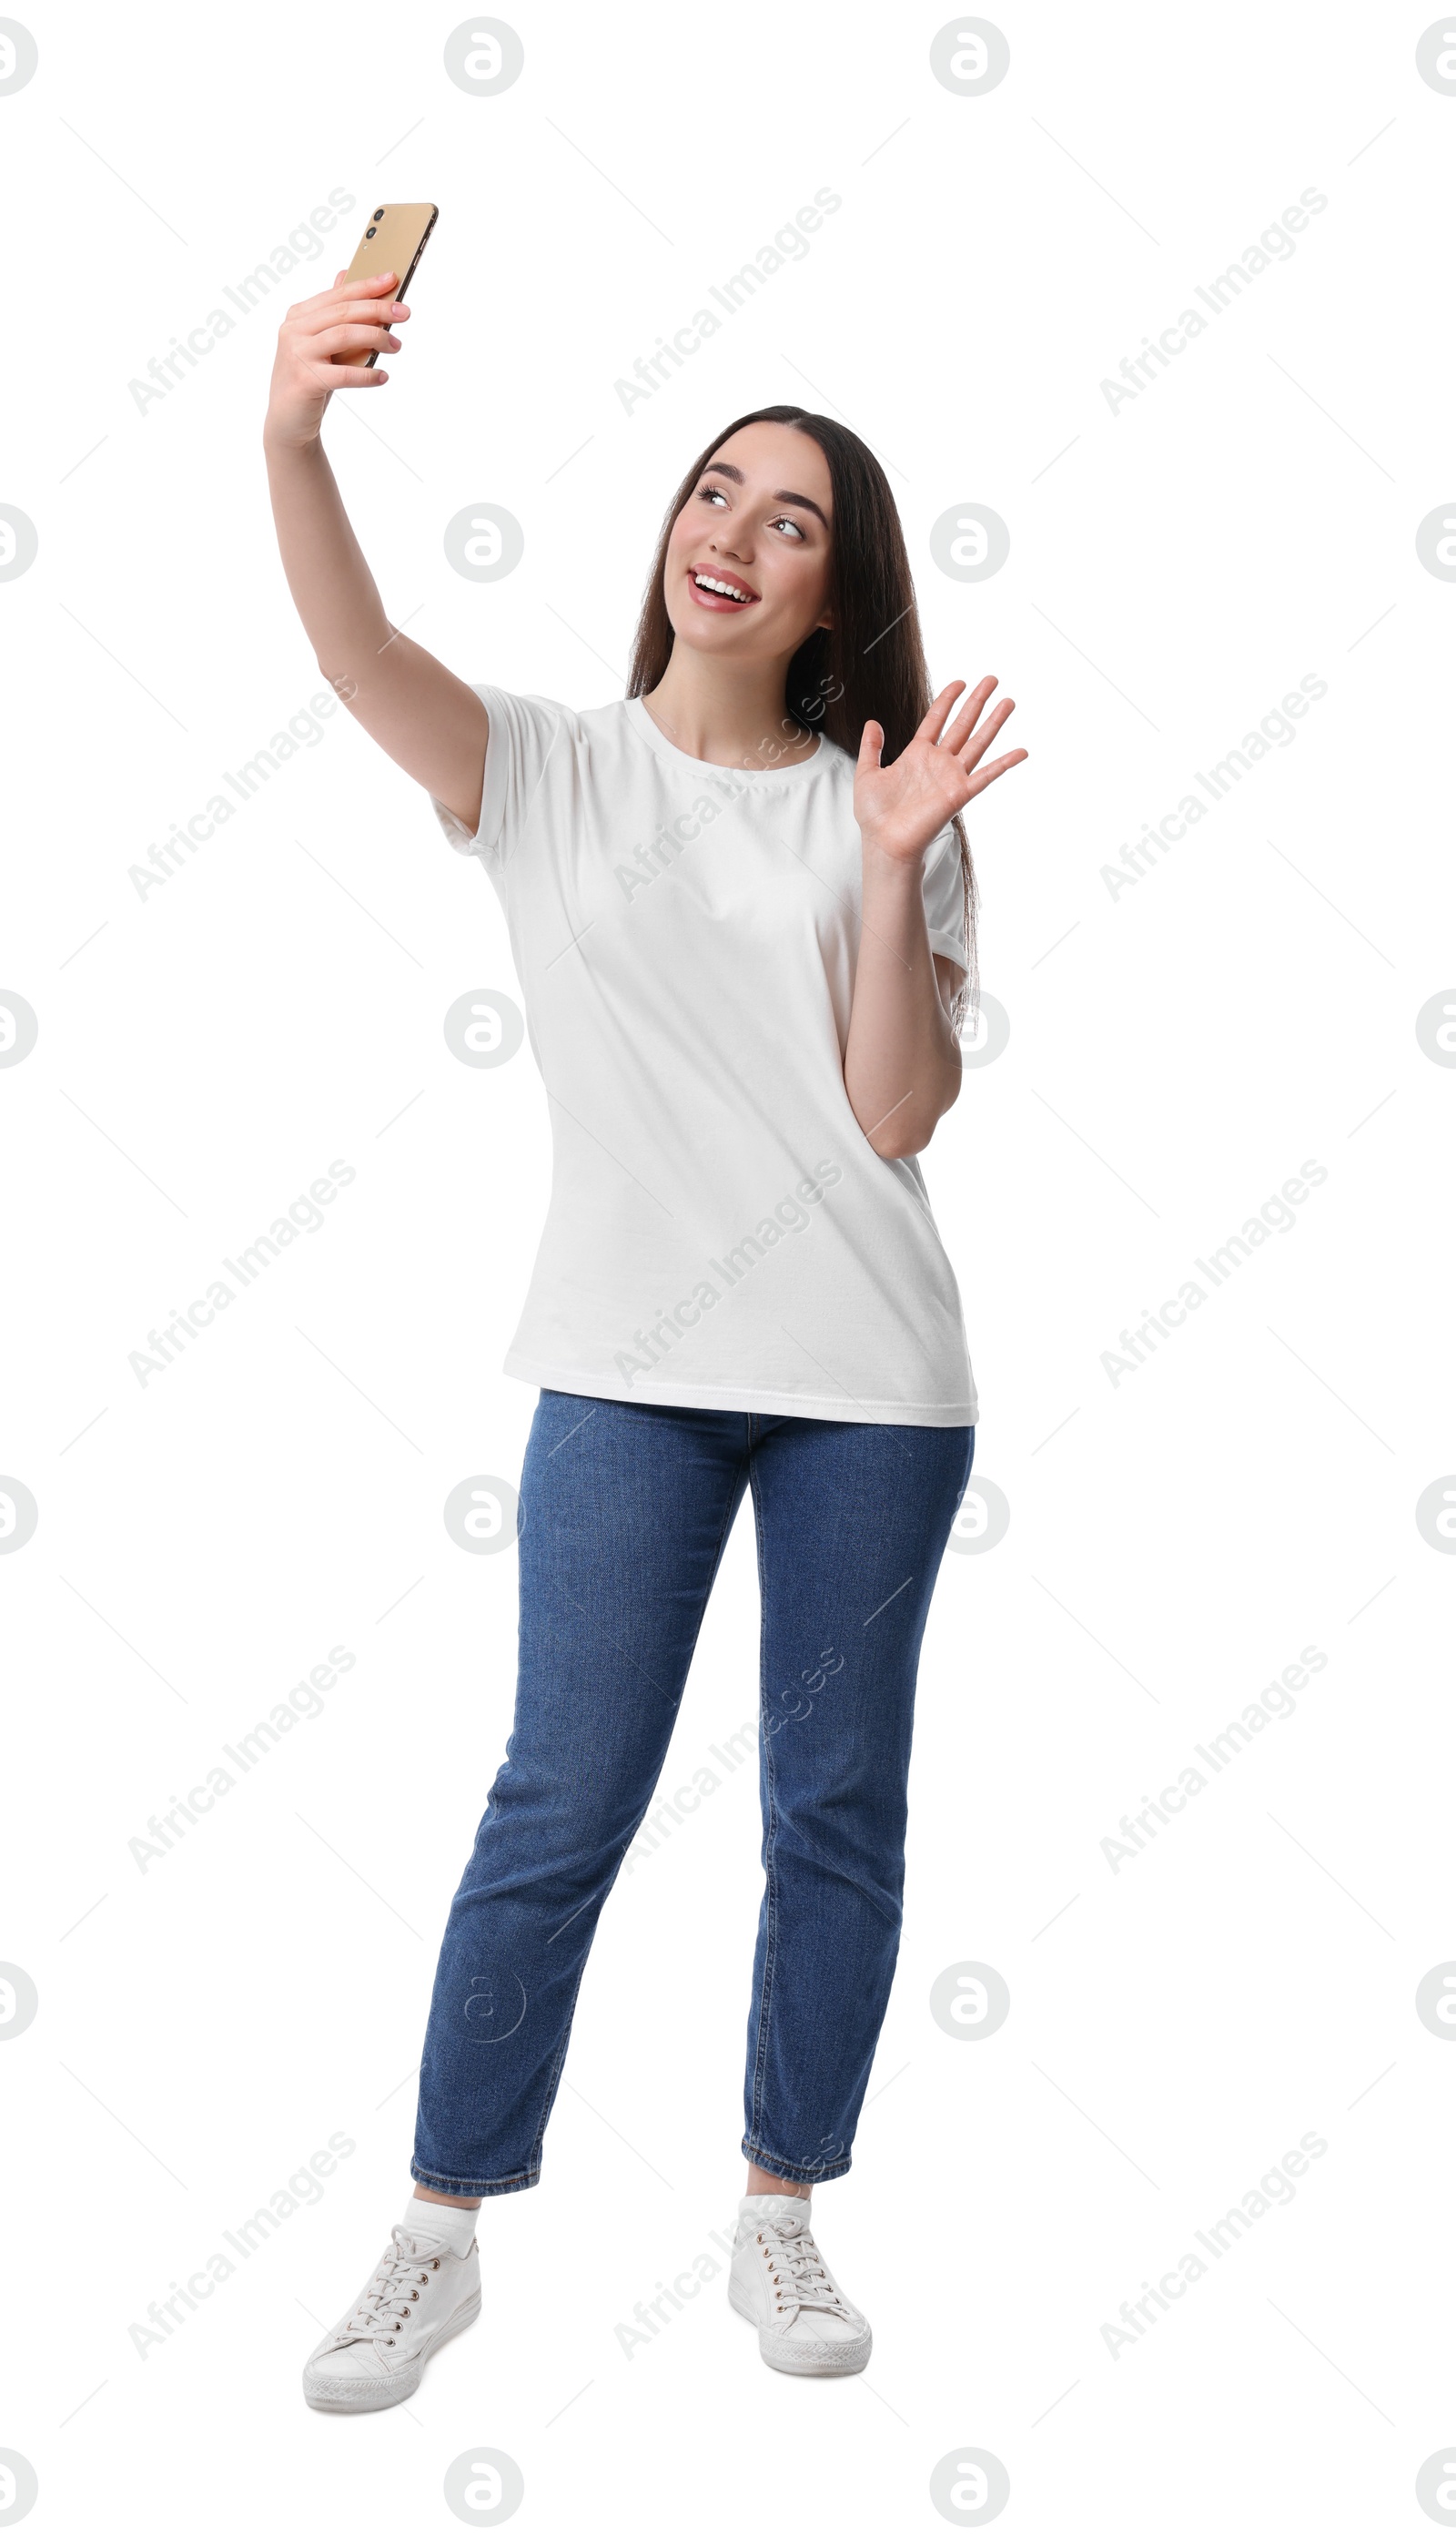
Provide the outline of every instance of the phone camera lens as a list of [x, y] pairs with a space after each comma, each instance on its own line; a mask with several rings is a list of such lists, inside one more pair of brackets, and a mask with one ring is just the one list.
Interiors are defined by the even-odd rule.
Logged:
[[374, 225], [370, 224], [366, 230], [365, 234], [367, 238], [372, 238], [375, 233]]
[[376, 222], [383, 217], [384, 207], [376, 208], [373, 218]]

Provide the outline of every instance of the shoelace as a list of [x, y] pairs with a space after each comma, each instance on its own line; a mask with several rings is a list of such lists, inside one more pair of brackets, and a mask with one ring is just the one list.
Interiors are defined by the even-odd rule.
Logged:
[[401, 2332], [412, 2303], [420, 2296], [426, 2275], [440, 2267], [440, 2256], [424, 2256], [408, 2249], [398, 2231], [347, 2323], [341, 2328], [336, 2340], [383, 2338], [390, 2343]]
[[832, 2313], [851, 2322], [850, 2306], [838, 2289], [807, 2226], [796, 2232], [787, 2232], [779, 2221], [766, 2219], [758, 2232], [769, 2249], [770, 2268], [781, 2302]]

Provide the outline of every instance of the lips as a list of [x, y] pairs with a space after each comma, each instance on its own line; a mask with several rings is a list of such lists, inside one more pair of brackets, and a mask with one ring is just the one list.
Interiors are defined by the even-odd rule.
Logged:
[[692, 597], [699, 606], [722, 613], [741, 611], [757, 603], [760, 596], [739, 578], [707, 565], [696, 565], [688, 570], [688, 587]]

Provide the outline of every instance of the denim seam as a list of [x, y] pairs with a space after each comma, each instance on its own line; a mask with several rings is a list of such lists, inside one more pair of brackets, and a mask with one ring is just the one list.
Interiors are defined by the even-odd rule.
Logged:
[[463, 2193], [481, 2198], [522, 2188], [532, 2188], [539, 2179], [539, 2168], [528, 2168], [505, 2177], [488, 2179], [448, 2175], [422, 2169], [412, 2164], [411, 2179], [439, 2191]]
[[737, 1472], [725, 1502], [724, 1516], [720, 1526], [719, 1538], [712, 1556], [698, 1623], [700, 1634], [703, 1614], [712, 1591], [728, 1536], [738, 1505], [740, 1482], [746, 1469], [750, 1471], [753, 1416], [748, 1417], [749, 1427], [749, 1446]]
[[742, 2154], [762, 2170], [774, 2174], [782, 2181], [824, 2182], [838, 2177], [851, 2169], [851, 2157], [848, 2154], [842, 2159], [818, 2165], [806, 2166], [796, 2162], [791, 2164], [766, 2148], [756, 2139], [746, 2133], [742, 2145]]
[[777, 1826], [774, 1770], [771, 1742], [765, 1732], [767, 1713], [767, 1656], [769, 1611], [769, 1591], [762, 1505], [756, 1477], [751, 1469], [750, 1477], [755, 1515], [761, 1599], [760, 1695], [760, 1737], [766, 1775], [768, 1810], [765, 1817], [766, 1900], [766, 1954], [759, 2008], [749, 2137], [757, 2142], [762, 2122], [763, 2094], [777, 1941], [778, 1913], [775, 1856]]
[[545, 2131], [567, 2054], [572, 2026], [588, 1958], [584, 1957], [579, 1969], [577, 1981], [563, 2026], [555, 2061], [547, 2083], [535, 2136], [530, 2165], [538, 2170], [541, 2162]]

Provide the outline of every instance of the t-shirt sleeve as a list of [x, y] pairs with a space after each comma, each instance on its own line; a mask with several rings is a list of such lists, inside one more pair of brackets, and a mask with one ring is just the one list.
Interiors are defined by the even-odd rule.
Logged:
[[431, 800], [448, 842], [461, 853], [478, 855], [493, 866], [505, 863], [515, 849], [533, 798], [560, 735], [566, 711], [558, 703], [542, 697], [518, 695], [495, 687], [471, 684], [487, 711], [489, 725], [480, 819], [474, 835], [439, 799]]
[[953, 828], [948, 825], [930, 846], [923, 871], [923, 896], [931, 951], [948, 958], [963, 970], [968, 969], [964, 925], [964, 901], [959, 840]]

